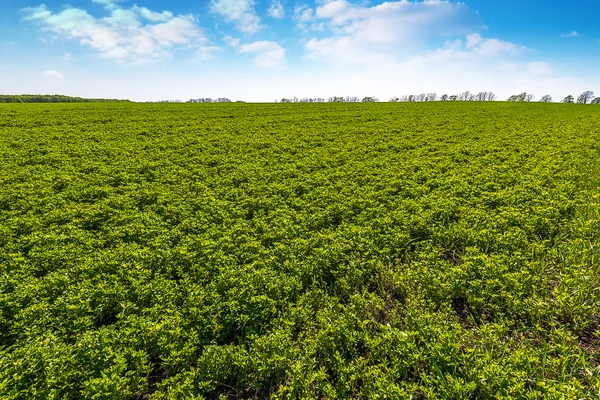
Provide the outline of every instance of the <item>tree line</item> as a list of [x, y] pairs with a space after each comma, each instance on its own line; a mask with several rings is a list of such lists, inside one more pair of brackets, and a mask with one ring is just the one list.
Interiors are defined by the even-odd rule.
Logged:
[[223, 97], [218, 97], [220, 98], [205, 98], [191, 99], [186, 102], [188, 103], [231, 103], [232, 101], [231, 99]]
[[129, 102], [129, 100], [109, 99], [100, 99], [88, 98], [74, 97], [62, 95], [36, 95], [24, 94], [22, 95], [0, 95], [0, 103], [73, 103], [96, 102]]
[[[440, 96], [436, 93], [424, 93], [413, 95], [406, 95], [399, 97], [392, 97], [388, 102], [421, 102], [444, 101], [497, 101], [497, 95], [493, 92], [489, 91], [475, 92], [466, 91], [455, 95], [444, 94]], [[335, 102], [344, 102], [348, 103], [361, 102], [377, 102], [380, 100], [375, 97], [368, 97], [360, 98], [356, 96], [346, 96], [346, 97], [312, 98], [300, 98], [296, 97], [288, 98], [284, 98], [275, 102], [284, 103], [312, 103]], [[576, 98], [572, 95], [567, 96], [560, 102], [565, 103], [590, 104], [600, 104], [600, 97], [595, 97], [594, 92], [590, 91], [585, 91]], [[506, 101], [513, 102], [530, 102], [534, 100], [535, 95], [524, 92], [509, 97]], [[553, 102], [553, 98], [549, 95], [545, 95], [540, 98], [539, 102]]]
[[[435, 92], [406, 95], [399, 97], [392, 97], [388, 102], [422, 102], [445, 101], [497, 101], [497, 95], [490, 91], [475, 92], [465, 91], [455, 95], [444, 94], [440, 96]], [[60, 95], [34, 95], [25, 94], [21, 95], [0, 95], [0, 103], [70, 103], [93, 102], [130, 102], [130, 100], [85, 98]], [[274, 102], [285, 103], [320, 103], [331, 102], [340, 103], [379, 102], [378, 97], [370, 96], [361, 98], [356, 96], [334, 96], [326, 99], [319, 97], [312, 98], [306, 97], [300, 98], [296, 97], [284, 98]], [[592, 91], [585, 91], [576, 98], [571, 94], [561, 100], [561, 103], [594, 104], [600, 104], [600, 97], [596, 97]], [[232, 103], [231, 99], [224, 97], [217, 98], [203, 98], [191, 99], [184, 102], [191, 103]], [[506, 101], [513, 102], [531, 102], [536, 98], [533, 94], [523, 92], [509, 97]], [[546, 94], [540, 98], [539, 102], [553, 102], [552, 96]], [[185, 103], [180, 100], [163, 100], [156, 103]]]
[[[575, 101], [574, 95], [569, 95], [562, 99], [560, 103], [594, 104], [600, 104], [600, 97], [595, 97], [594, 92], [590, 91], [585, 91], [579, 95]], [[513, 95], [507, 99], [507, 101], [522, 102], [530, 102], [534, 97], [533, 95], [525, 92], [517, 95]], [[553, 98], [549, 95], [545, 95], [540, 98], [539, 102], [553, 102]]]

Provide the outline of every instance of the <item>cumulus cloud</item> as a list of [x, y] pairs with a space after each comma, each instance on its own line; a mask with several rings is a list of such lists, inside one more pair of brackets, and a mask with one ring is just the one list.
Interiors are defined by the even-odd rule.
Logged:
[[256, 13], [253, 0], [212, 0], [211, 5], [211, 12], [212, 12], [220, 16], [227, 22], [234, 23], [239, 30], [245, 33], [254, 34], [262, 28], [260, 18]]
[[92, 0], [93, 3], [99, 4], [103, 6], [109, 10], [112, 10], [117, 8], [117, 3], [123, 0]]
[[155, 12], [143, 7], [134, 6], [129, 9], [117, 8], [115, 1], [101, 0], [95, 0], [110, 9], [110, 15], [105, 17], [97, 18], [80, 8], [68, 7], [57, 13], [53, 13], [44, 5], [23, 9], [24, 19], [40, 24], [45, 31], [58, 38], [77, 40], [83, 45], [91, 48], [98, 52], [102, 57], [122, 61], [140, 61], [161, 58], [170, 56], [172, 51], [183, 48], [188, 48], [192, 49], [206, 46], [208, 42], [198, 24], [196, 19], [191, 15], [184, 15], [174, 16], [170, 11]]
[[239, 38], [235, 38], [227, 35], [227, 36], [224, 37], [223, 40], [227, 45], [234, 48], [238, 48], [240, 45], [240, 40]]
[[301, 4], [302, 5], [297, 5], [294, 9], [293, 19], [296, 23], [297, 27], [305, 31], [323, 31], [326, 25], [324, 21], [317, 21], [315, 14], [315, 10], [307, 5]]
[[168, 11], [164, 11], [160, 13], [152, 11], [147, 8], [143, 7], [139, 7], [136, 5], [134, 5], [131, 10], [138, 14], [142, 17], [149, 21], [154, 22], [167, 22], [174, 18], [172, 12]]
[[254, 62], [256, 66], [263, 68], [268, 68], [281, 67], [287, 65], [286, 53], [285, 49], [275, 42], [267, 41], [259, 41], [239, 46], [238, 51], [239, 54], [255, 54]]
[[352, 3], [346, 0], [334, 0], [320, 4], [315, 10], [305, 7], [296, 9], [296, 21], [304, 26], [310, 23], [319, 28], [318, 22], [324, 23], [331, 33], [330, 37], [310, 39], [306, 45], [307, 57], [315, 59], [337, 60], [363, 62], [367, 61], [372, 57], [375, 62], [401, 52], [407, 54], [419, 48], [431, 38], [460, 36], [479, 31], [484, 28], [479, 15], [464, 4], [441, 0], [415, 1], [403, 0], [387, 2], [371, 7]]
[[285, 15], [285, 11], [282, 4], [280, 0], [273, 0], [270, 5], [268, 10], [268, 14], [272, 17], [278, 19], [282, 19]]
[[45, 70], [47, 71], [43, 71], [41, 75], [45, 78], [56, 81], [59, 81], [64, 79], [64, 75], [61, 73], [57, 71], [53, 70]]
[[297, 5], [294, 10], [294, 19], [299, 23], [304, 23], [314, 21], [315, 18], [314, 11], [312, 8], [306, 5]]
[[466, 36], [466, 40], [465, 49], [477, 54], [484, 56], [491, 57], [510, 55], [518, 55], [528, 51], [527, 47], [521, 46], [494, 38], [484, 38], [481, 34], [477, 33]]

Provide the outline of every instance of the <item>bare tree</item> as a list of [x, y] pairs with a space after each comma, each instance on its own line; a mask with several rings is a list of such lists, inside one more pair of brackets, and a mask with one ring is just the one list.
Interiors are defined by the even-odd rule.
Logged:
[[398, 102], [401, 100], [397, 97], [395, 96], [393, 97], [388, 101], [393, 102]]
[[434, 92], [426, 94], [426, 99], [424, 100], [430, 102], [432, 101], [436, 101], [438, 97], [436, 93]]
[[590, 104], [600, 104], [600, 97], [597, 97], [593, 100], [592, 100]]
[[496, 95], [493, 92], [483, 91], [475, 95], [475, 100], [478, 101], [493, 101], [496, 99]]
[[526, 94], [525, 99], [526, 102], [531, 102], [533, 100], [534, 96], [533, 94]]
[[449, 97], [447, 94], [443, 94], [440, 98], [441, 101], [448, 101]]
[[590, 103], [593, 99], [594, 97], [594, 93], [590, 91], [584, 91], [578, 98], [577, 103], [582, 104], [586, 104]]
[[540, 102], [546, 103], [551, 102], [553, 101], [552, 97], [549, 95], [545, 95], [541, 97]]
[[453, 95], [449, 96], [449, 101], [457, 101], [458, 99], [458, 95]]
[[457, 96], [457, 100], [462, 101], [468, 101], [471, 95], [469, 91], [464, 91], [466, 92], [461, 93]]

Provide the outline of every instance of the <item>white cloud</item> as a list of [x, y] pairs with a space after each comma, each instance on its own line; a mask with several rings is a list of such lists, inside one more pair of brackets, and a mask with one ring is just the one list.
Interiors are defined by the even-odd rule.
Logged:
[[93, 3], [99, 4], [105, 7], [106, 9], [111, 10], [116, 9], [117, 7], [116, 3], [117, 3], [124, 0], [92, 0]]
[[41, 75], [45, 78], [52, 80], [59, 81], [64, 79], [64, 75], [61, 73], [57, 71], [53, 70], [45, 70], [47, 71], [43, 71]]
[[153, 22], [166, 22], [174, 18], [172, 12], [168, 11], [163, 11], [162, 13], [154, 12], [144, 7], [139, 7], [135, 4], [131, 9], [147, 20]]
[[565, 38], [568, 37], [578, 37], [583, 36], [578, 33], [579, 32], [573, 31], [571, 33], [563, 34], [560, 36]]
[[432, 38], [466, 35], [480, 30], [484, 28], [477, 13], [469, 9], [465, 4], [439, 0], [415, 1], [403, 0], [387, 2], [371, 7], [355, 4], [345, 0], [334, 0], [322, 4], [314, 10], [306, 7], [296, 9], [296, 19], [301, 25], [311, 21], [325, 23], [331, 34], [328, 38], [312, 38], [306, 43], [307, 57], [314, 59], [318, 58], [331, 61], [356, 62], [362, 63], [368, 62], [372, 56], [375, 63], [399, 54], [408, 55], [419, 49]]
[[[44, 4], [37, 7], [23, 9], [25, 19], [39, 23], [45, 30], [55, 37], [78, 40], [81, 44], [89, 47], [99, 52], [102, 57], [124, 61], [143, 61], [171, 56], [171, 51], [182, 48], [196, 48], [205, 46], [208, 42], [194, 17], [190, 15], [184, 15], [174, 16], [171, 12], [165, 11], [161, 13], [154, 12], [146, 8], [134, 6], [129, 9], [113, 8], [108, 17], [96, 18], [83, 9], [68, 7], [58, 13], [52, 13]], [[95, 0], [104, 4], [114, 4], [114, 2]]]
[[525, 47], [516, 45], [512, 43], [493, 38], [484, 38], [478, 33], [467, 36], [465, 48], [477, 54], [488, 57], [492, 57], [510, 55], [519, 55], [529, 50]]
[[308, 6], [306, 5], [297, 5], [294, 10], [294, 19], [299, 23], [304, 23], [313, 21], [315, 19], [314, 10]]
[[310, 7], [306, 5], [297, 5], [294, 9], [294, 13], [293, 18], [296, 23], [297, 27], [305, 31], [323, 31], [326, 25], [324, 21], [316, 21], [315, 10]]
[[278, 19], [282, 19], [285, 15], [285, 11], [282, 4], [280, 0], [272, 0], [271, 4], [268, 10], [268, 14], [272, 17]]
[[287, 63], [285, 49], [275, 42], [265, 41], [259, 41], [239, 46], [238, 54], [256, 54], [254, 61], [255, 65], [262, 68], [271, 68], [285, 66]]
[[216, 14], [220, 15], [226, 22], [235, 23], [236, 27], [241, 31], [252, 35], [262, 28], [260, 19], [254, 8], [254, 0], [212, 0], [211, 5], [211, 11]]
[[234, 48], [238, 48], [240, 45], [240, 39], [238, 38], [234, 38], [228, 35], [224, 37], [223, 40], [227, 45]]

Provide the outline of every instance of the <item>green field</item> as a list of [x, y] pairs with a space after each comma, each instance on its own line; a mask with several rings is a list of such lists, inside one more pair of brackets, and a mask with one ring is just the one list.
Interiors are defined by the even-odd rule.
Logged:
[[447, 103], [329, 104], [104, 104], [0, 105], [0, 399], [216, 399], [220, 398], [433, 399], [566, 399], [599, 398], [600, 394], [600, 106], [451, 102]]

